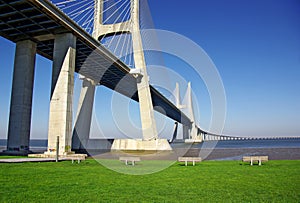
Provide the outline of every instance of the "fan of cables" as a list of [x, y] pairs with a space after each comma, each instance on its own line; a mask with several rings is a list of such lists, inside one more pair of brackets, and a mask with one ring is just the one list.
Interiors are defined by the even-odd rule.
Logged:
[[[92, 35], [94, 27], [94, 18], [95, 0], [51, 0], [51, 2], [72, 19], [87, 32]], [[130, 67], [134, 68], [132, 41], [131, 34], [127, 33], [124, 33], [101, 37], [102, 38], [100, 42], [104, 46], [117, 56], [121, 60]], [[98, 15], [102, 15], [103, 20], [103, 24], [114, 24], [131, 20], [130, 15], [130, 10], [131, 0], [103, 0], [103, 13]]]
[[[58, 7], [58, 8], [72, 19], [87, 32], [92, 35], [94, 27], [95, 0], [52, 0], [50, 1]], [[118, 33], [118, 34], [106, 36], [102, 37], [100, 43], [108, 49], [114, 54], [121, 60], [131, 68], [135, 68], [133, 54], [132, 37], [130, 33]], [[102, 15], [103, 20], [103, 24], [114, 24], [122, 22], [131, 21], [131, 13], [130, 15], [131, 8], [130, 8], [132, 0], [101, 0], [103, 3], [103, 12], [98, 15]], [[140, 23], [141, 35], [144, 47], [146, 47], [150, 44], [147, 43], [153, 43], [157, 41], [153, 35], [147, 34], [149, 32], [143, 32], [143, 30], [154, 29], [152, 18], [148, 4], [146, 0], [142, 0], [140, 3]], [[162, 57], [158, 57], [160, 59], [157, 63], [157, 59], [157, 54], [153, 54], [145, 51], [145, 59], [153, 63], [153, 59], [156, 58], [156, 64], [158, 63], [163, 63], [161, 59]]]

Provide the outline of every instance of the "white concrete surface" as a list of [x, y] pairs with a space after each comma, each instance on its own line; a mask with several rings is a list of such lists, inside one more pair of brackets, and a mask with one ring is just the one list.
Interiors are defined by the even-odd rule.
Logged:
[[77, 114], [73, 131], [72, 142], [72, 149], [86, 149], [89, 138], [91, 124], [93, 108], [94, 99], [95, 91], [95, 84], [94, 82], [89, 80], [90, 79], [83, 78], [81, 91], [78, 106]]
[[149, 141], [140, 139], [115, 139], [112, 146], [111, 150], [113, 151], [128, 150], [135, 150], [148, 151], [146, 150], [155, 151], [168, 151], [173, 150], [166, 139], [162, 139], [150, 140]]
[[55, 153], [56, 149], [56, 137], [59, 136], [59, 154], [68, 154], [71, 150], [72, 122], [72, 108], [73, 100], [74, 78], [75, 65], [76, 47], [76, 38], [73, 34], [69, 33], [61, 34], [55, 36], [53, 60], [52, 82], [51, 89], [50, 111], [49, 116], [48, 143], [48, 151], [45, 153]]

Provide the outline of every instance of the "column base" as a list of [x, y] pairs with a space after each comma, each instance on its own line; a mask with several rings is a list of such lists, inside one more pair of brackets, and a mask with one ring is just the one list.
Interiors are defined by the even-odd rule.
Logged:
[[5, 155], [20, 156], [26, 156], [31, 153], [33, 152], [29, 150], [2, 150], [4, 151], [0, 154]]
[[[28, 154], [28, 157], [35, 158], [54, 158], [56, 157], [56, 153], [55, 152], [51, 152], [47, 151], [42, 154]], [[80, 157], [84, 158], [82, 157], [87, 157], [87, 154], [75, 154], [75, 152], [64, 152], [66, 153], [59, 154], [59, 158], [63, 158], [72, 157], [74, 158], [79, 157], [80, 159]]]
[[[30, 154], [27, 156], [31, 157], [46, 158], [55, 158], [56, 156], [56, 151], [47, 151], [42, 154]], [[75, 152], [62, 152], [64, 153], [59, 153], [59, 157], [64, 157], [70, 155], [68, 156], [72, 155], [75, 155]]]
[[167, 140], [168, 139], [159, 139], [147, 141], [139, 139], [115, 139], [112, 145], [111, 150], [114, 151], [171, 151], [172, 149], [170, 145]]
[[[56, 151], [48, 151], [44, 152], [45, 155], [48, 156], [56, 156]], [[76, 153], [72, 151], [68, 151], [70, 152], [64, 152], [58, 154], [61, 156], [72, 155]]]
[[196, 136], [195, 138], [189, 139], [185, 139], [184, 142], [187, 143], [199, 143], [203, 142], [202, 136]]

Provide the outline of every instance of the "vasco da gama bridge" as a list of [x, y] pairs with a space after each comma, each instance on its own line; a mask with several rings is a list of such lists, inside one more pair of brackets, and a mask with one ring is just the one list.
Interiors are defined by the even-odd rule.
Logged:
[[[139, 0], [130, 0], [130, 18], [122, 22], [111, 24], [103, 24], [103, 18], [104, 0], [95, 0], [93, 33], [91, 35], [48, 0], [0, 0], [0, 35], [16, 43], [15, 57], [8, 132], [7, 153], [24, 154], [29, 153], [29, 147], [33, 86], [34, 80], [35, 58], [37, 53], [53, 61], [48, 134], [48, 149], [44, 154], [53, 155], [59, 150], [59, 155], [65, 155], [80, 146], [84, 146], [89, 134], [90, 129], [95, 90], [96, 86], [103, 85], [132, 99], [139, 102], [143, 136], [142, 140], [130, 139], [115, 139], [112, 148], [118, 150], [172, 150], [167, 140], [158, 137], [154, 115], [155, 110], [164, 114], [183, 126], [183, 138], [200, 142], [205, 139], [242, 139], [240, 138], [214, 134], [201, 130], [195, 123], [193, 113], [186, 115], [181, 111], [179, 103], [173, 104], [149, 83], [140, 33], [139, 18]], [[135, 68], [131, 68], [99, 43], [105, 37], [119, 34], [121, 33], [130, 33], [132, 40], [133, 57]], [[74, 129], [72, 129], [72, 111], [74, 80], [74, 72], [79, 72], [83, 80], [77, 116]], [[186, 106], [192, 110], [191, 86], [188, 84], [189, 102]], [[57, 136], [59, 140], [59, 149], [56, 148]], [[179, 99], [179, 89], [176, 85], [177, 95]], [[161, 108], [153, 108], [157, 106]]]

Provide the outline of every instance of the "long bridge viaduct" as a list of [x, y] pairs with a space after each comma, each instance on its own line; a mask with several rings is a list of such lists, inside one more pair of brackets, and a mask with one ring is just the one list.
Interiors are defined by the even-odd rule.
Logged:
[[[59, 154], [67, 154], [71, 152], [71, 148], [84, 139], [82, 135], [87, 136], [89, 132], [91, 116], [95, 86], [103, 85], [128, 97], [139, 102], [141, 115], [143, 134], [143, 141], [119, 140], [114, 143], [117, 150], [122, 145], [142, 145], [143, 149], [160, 150], [171, 150], [167, 140], [159, 139], [157, 135], [153, 111], [158, 111], [173, 119], [177, 123], [183, 124], [184, 138], [197, 141], [210, 140], [241, 139], [241, 138], [215, 134], [204, 131], [196, 125], [192, 115], [186, 115], [180, 110], [179, 105], [174, 104], [166, 98], [162, 94], [149, 84], [139, 33], [139, 25], [122, 23], [111, 30], [101, 23], [101, 19], [94, 18], [100, 23], [95, 23], [95, 36], [90, 35], [48, 0], [0, 0], [0, 35], [16, 43], [16, 47], [12, 88], [8, 135], [7, 153], [29, 153], [29, 146], [33, 87], [34, 79], [35, 57], [37, 53], [53, 61], [50, 106], [48, 140], [48, 150], [44, 153], [55, 154], [56, 138], [59, 134], [60, 145]], [[106, 33], [130, 32], [136, 38], [133, 42], [135, 63], [140, 70], [132, 70], [124, 63], [100, 44], [99, 39]], [[85, 119], [78, 117], [76, 122], [81, 122], [82, 128], [73, 133], [72, 124], [72, 106], [74, 78], [74, 72], [79, 72], [84, 78], [80, 101]], [[133, 22], [138, 23], [138, 0], [131, 1]], [[97, 12], [101, 11], [101, 3], [97, 3]], [[187, 91], [191, 91], [190, 84]], [[192, 109], [190, 92], [190, 105]], [[162, 108], [153, 108], [157, 106]], [[80, 117], [81, 110], [78, 114]]]

